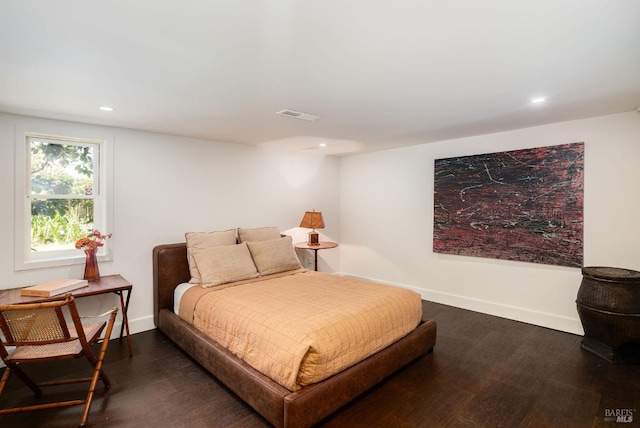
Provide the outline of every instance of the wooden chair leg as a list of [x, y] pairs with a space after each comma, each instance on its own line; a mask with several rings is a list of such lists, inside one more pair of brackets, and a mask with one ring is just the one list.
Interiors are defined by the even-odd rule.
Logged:
[[[83, 410], [80, 424], [81, 428], [85, 426], [87, 421], [94, 396], [94, 393], [98, 382], [103, 375], [102, 368], [102, 361], [99, 360], [95, 368], [90, 384]], [[107, 388], [111, 385], [109, 384]]]
[[17, 376], [35, 393], [36, 397], [40, 397], [42, 395], [42, 391], [35, 382], [34, 382], [19, 368], [17, 364], [9, 362], [10, 363], [6, 363], [7, 366], [5, 370], [5, 374], [3, 376], [3, 380], [6, 375], [7, 381], [12, 372]]
[[2, 377], [0, 380], [0, 396], [2, 396], [2, 395], [10, 377], [11, 373], [10, 368], [6, 367]]
[[[101, 380], [104, 384], [106, 389], [108, 389], [111, 385], [110, 379], [108, 377], [104, 370], [100, 369], [98, 372], [99, 378], [97, 379]], [[94, 375], [96, 372], [96, 366], [97, 368], [99, 362], [101, 363], [101, 360], [97, 360], [91, 365], [94, 369]], [[99, 366], [102, 367], [102, 364]]]
[[88, 357], [90, 361], [95, 361], [94, 370], [90, 384], [81, 419], [80, 426], [82, 427], [86, 426], [96, 387], [99, 380], [101, 379], [105, 385], [106, 388], [109, 388], [111, 384], [106, 374], [102, 369], [103, 363], [112, 331], [114, 321], [117, 312], [113, 312], [107, 325], [107, 330], [105, 333], [97, 359], [93, 355], [89, 350], [87, 357]]

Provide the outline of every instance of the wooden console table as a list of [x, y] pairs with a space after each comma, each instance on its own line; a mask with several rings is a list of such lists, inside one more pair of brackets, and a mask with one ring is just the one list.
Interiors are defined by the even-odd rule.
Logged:
[[[127, 314], [132, 288], [132, 284], [120, 275], [109, 275], [102, 277], [95, 281], [90, 281], [87, 286], [71, 291], [74, 298], [79, 298], [110, 293], [114, 293], [119, 295], [123, 322], [120, 333], [120, 339], [123, 335], [124, 329], [126, 329], [127, 343], [130, 357], [133, 353]], [[26, 303], [34, 303], [46, 301], [61, 296], [45, 297], [41, 297], [25, 296], [21, 295], [21, 288], [0, 290], [0, 305], [4, 305]], [[125, 290], [127, 292], [126, 301], [123, 294]]]

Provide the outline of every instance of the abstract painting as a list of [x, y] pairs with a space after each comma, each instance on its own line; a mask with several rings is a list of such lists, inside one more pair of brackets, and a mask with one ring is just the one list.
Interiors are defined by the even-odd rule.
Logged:
[[584, 143], [569, 144], [435, 160], [434, 177], [434, 227], [433, 250], [438, 253], [473, 256], [562, 266], [581, 267], [583, 263], [583, 219]]

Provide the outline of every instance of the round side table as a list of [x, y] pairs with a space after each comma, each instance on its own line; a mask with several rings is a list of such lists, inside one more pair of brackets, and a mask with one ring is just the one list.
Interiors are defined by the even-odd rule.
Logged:
[[317, 254], [318, 250], [334, 248], [338, 246], [338, 243], [324, 241], [326, 242], [320, 242], [317, 244], [311, 245], [306, 242], [295, 243], [294, 247], [298, 249], [309, 249], [314, 251], [314, 270], [317, 271]]

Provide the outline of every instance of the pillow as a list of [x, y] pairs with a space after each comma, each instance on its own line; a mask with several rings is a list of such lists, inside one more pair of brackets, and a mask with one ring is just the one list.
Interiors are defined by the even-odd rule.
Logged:
[[292, 245], [292, 239], [289, 235], [284, 237], [262, 241], [250, 242], [246, 243], [250, 251], [255, 265], [260, 275], [267, 275], [301, 268], [302, 267], [298, 258]]
[[247, 229], [238, 228], [238, 234], [239, 242], [250, 242], [268, 240], [273, 239], [280, 238], [280, 232], [278, 228], [274, 227], [263, 227], [259, 228]]
[[192, 248], [221, 246], [232, 245], [236, 244], [236, 233], [235, 229], [230, 229], [225, 231], [205, 232], [189, 232], [185, 234], [187, 249], [187, 256], [191, 278], [188, 283], [195, 284], [200, 284], [202, 283], [200, 274], [197, 267], [196, 263], [191, 254]]
[[231, 282], [254, 278], [259, 276], [246, 243], [236, 245], [207, 247], [197, 247], [191, 250], [202, 279], [202, 286], [206, 288]]

